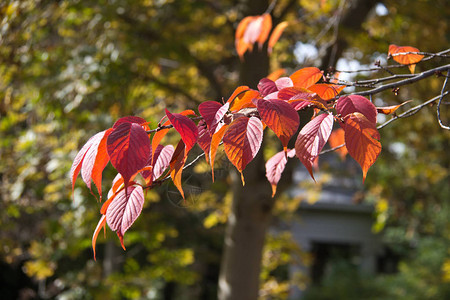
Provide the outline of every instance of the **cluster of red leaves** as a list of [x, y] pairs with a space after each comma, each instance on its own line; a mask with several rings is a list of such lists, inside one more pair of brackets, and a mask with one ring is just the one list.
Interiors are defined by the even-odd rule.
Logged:
[[[280, 140], [283, 149], [266, 162], [266, 175], [275, 196], [277, 186], [289, 158], [297, 157], [307, 169], [314, 180], [313, 166], [327, 141], [333, 147], [346, 143], [341, 149], [341, 157], [345, 158], [347, 153], [357, 161], [362, 168], [364, 181], [368, 170], [376, 160], [381, 151], [380, 136], [377, 130], [376, 123], [378, 113], [393, 114], [401, 105], [377, 108], [367, 98], [357, 95], [337, 97], [344, 87], [325, 81], [318, 83], [324, 76], [318, 68], [310, 67], [298, 70], [289, 77], [261, 79], [256, 90], [243, 86], [238, 87], [226, 102], [205, 101], [198, 106], [199, 117], [191, 110], [171, 114], [168, 109], [155, 130], [150, 130], [145, 119], [133, 116], [121, 118], [110, 129], [97, 133], [86, 143], [75, 157], [70, 173], [73, 188], [80, 171], [83, 180], [92, 193], [91, 181], [93, 181], [102, 200], [101, 184], [103, 171], [109, 161], [118, 172], [100, 212], [102, 216], [94, 232], [92, 243], [95, 259], [95, 242], [100, 231], [107, 224], [118, 236], [124, 249], [123, 236], [140, 214], [144, 203], [144, 190], [161, 183], [164, 178], [170, 177], [184, 198], [181, 180], [187, 157], [192, 148], [198, 144], [205, 154], [206, 161], [210, 164], [214, 181], [214, 160], [221, 142], [228, 158], [241, 174], [243, 185], [244, 181], [243, 171], [258, 153], [263, 139], [263, 132], [267, 126]], [[159, 144], [172, 127], [180, 134], [180, 140], [176, 146]], [[314, 116], [301, 130], [298, 110], [314, 108]], [[288, 149], [288, 143], [296, 134], [295, 149]], [[332, 133], [335, 121], [341, 127]]]
[[243, 55], [247, 50], [252, 51], [254, 43], [257, 42], [260, 50], [269, 37], [268, 46], [268, 52], [271, 53], [272, 49], [282, 34], [284, 30], [289, 24], [286, 22], [281, 22], [274, 28], [269, 38], [272, 28], [272, 19], [270, 14], [265, 13], [265, 14], [258, 16], [249, 16], [244, 18], [238, 25], [235, 35], [235, 42], [236, 50], [241, 59], [243, 59]]

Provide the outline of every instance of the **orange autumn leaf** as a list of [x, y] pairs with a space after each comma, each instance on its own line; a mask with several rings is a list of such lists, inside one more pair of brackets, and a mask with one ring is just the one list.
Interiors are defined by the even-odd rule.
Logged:
[[395, 113], [396, 110], [400, 107], [407, 103], [411, 102], [413, 100], [409, 100], [409, 101], [404, 102], [398, 105], [382, 107], [376, 107], [378, 113], [381, 113], [387, 115]]
[[348, 153], [348, 151], [345, 145], [345, 134], [343, 128], [339, 128], [331, 132], [331, 134], [329, 140], [328, 139], [331, 148], [334, 148], [344, 144], [344, 146], [338, 149], [336, 149], [336, 153], [337, 152], [343, 161]]
[[315, 67], [306, 67], [308, 68], [303, 68], [293, 73], [290, 77], [294, 85], [294, 87], [299, 88], [308, 88], [320, 80], [320, 79], [323, 75], [322, 71]]
[[330, 100], [336, 97], [346, 86], [344, 85], [324, 84], [315, 84], [307, 88], [311, 91], [315, 93], [320, 97], [325, 100]]
[[230, 125], [224, 124], [220, 127], [218, 126], [215, 132], [212, 136], [210, 148], [209, 158], [212, 172], [212, 180], [214, 183], [214, 166], [215, 158], [217, 151], [218, 147], [220, 144], [227, 128]]
[[[424, 57], [424, 55], [410, 53], [407, 52], [420, 52], [419, 49], [413, 47], [407, 46], [399, 46], [392, 44], [389, 47], [388, 55], [393, 57], [394, 60], [399, 63], [404, 65], [408, 65], [410, 71], [413, 75], [415, 68], [415, 64], [421, 61]], [[407, 53], [409, 54], [400, 54], [402, 53]]]
[[272, 80], [272, 81], [276, 81], [278, 79], [287, 72], [286, 71], [285, 69], [279, 69], [269, 74], [266, 78]]
[[344, 121], [345, 141], [349, 154], [358, 162], [362, 169], [363, 173], [363, 183], [364, 181], [368, 170], [375, 162], [381, 151], [381, 143], [379, 142], [380, 136], [375, 124], [367, 119], [364, 115], [358, 112], [354, 112], [346, 116]]
[[236, 112], [242, 109], [242, 108], [251, 107], [255, 107], [255, 106], [252, 101], [254, 99], [259, 97], [259, 93], [258, 91], [249, 89], [249, 90], [238, 93], [236, 97], [232, 98], [230, 96], [229, 102], [233, 101], [229, 109], [232, 112]]
[[274, 29], [270, 37], [268, 44], [268, 50], [269, 54], [271, 53], [274, 46], [281, 36], [284, 30], [288, 25], [288, 22], [284, 21], [284, 22], [279, 23]]

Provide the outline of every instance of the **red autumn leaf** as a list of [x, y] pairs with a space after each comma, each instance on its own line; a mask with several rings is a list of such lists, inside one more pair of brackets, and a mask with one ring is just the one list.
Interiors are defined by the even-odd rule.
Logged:
[[225, 132], [229, 125], [225, 124], [222, 125], [217, 127], [215, 132], [212, 137], [211, 141], [210, 154], [209, 152], [210, 158], [210, 163], [212, 171], [212, 179], [214, 182], [214, 162], [218, 147], [225, 133]]
[[308, 90], [315, 93], [321, 98], [325, 100], [330, 100], [336, 97], [345, 87], [344, 85], [324, 84], [315, 84], [309, 87], [308, 86]]
[[277, 91], [278, 91], [278, 89], [274, 81], [271, 80], [267, 78], [264, 78], [260, 80], [257, 87], [262, 97], [264, 97], [268, 95]]
[[273, 156], [267, 161], [265, 165], [266, 171], [266, 176], [272, 188], [272, 198], [276, 194], [277, 185], [285, 168], [287, 161], [287, 157], [291, 158], [295, 156], [295, 149], [292, 149], [286, 152], [284, 150], [279, 152]]
[[[159, 129], [154, 135], [152, 139], [152, 147], [153, 151], [155, 151], [162, 140], [169, 130], [168, 128], [163, 128], [165, 129]], [[159, 123], [161, 127], [171, 125], [171, 121], [167, 120], [163, 123], [162, 123], [167, 117], [168, 116], [164, 116]], [[186, 110], [179, 113], [182, 114], [180, 115], [187, 116], [189, 115], [196, 116], [195, 112], [191, 110]]]
[[406, 101], [398, 105], [382, 107], [376, 107], [378, 113], [381, 113], [387, 115], [395, 113], [396, 110], [400, 107], [407, 103], [411, 102], [413, 100], [408, 100], [410, 101]]
[[362, 96], [356, 95], [350, 95], [348, 96], [342, 97], [337, 100], [336, 109], [339, 114], [340, 114], [342, 118], [345, 118], [346, 116], [355, 112], [358, 112], [364, 115], [368, 120], [374, 124], [376, 124], [377, 116], [377, 111], [375, 105], [366, 98]]
[[305, 125], [300, 132], [298, 136], [296, 141], [295, 146], [296, 155], [307, 169], [313, 179], [315, 180], [313, 175], [312, 168], [314, 161], [318, 156], [322, 149], [326, 143], [331, 133], [333, 125], [333, 114], [324, 113], [316, 117]]
[[299, 124], [299, 117], [297, 111], [288, 103], [284, 101], [280, 100], [269, 100], [259, 99], [257, 103], [257, 108], [263, 122], [277, 135], [281, 142], [283, 146], [285, 151], [288, 143], [291, 138], [296, 132], [298, 128]]
[[[334, 148], [339, 146], [345, 144], [345, 134], [343, 129], [341, 128], [337, 128], [339, 129], [334, 130], [331, 134], [328, 141], [331, 147]], [[337, 149], [336, 151], [340, 156], [343, 161], [348, 153], [348, 151], [345, 145], [342, 147]]]
[[268, 50], [269, 54], [271, 53], [274, 46], [281, 36], [284, 30], [288, 25], [288, 22], [284, 21], [284, 22], [279, 23], [274, 29], [269, 39], [268, 46]]
[[223, 118], [229, 108], [229, 102], [222, 105], [220, 103], [213, 101], [207, 101], [200, 104], [198, 109], [201, 115], [206, 123], [211, 135], [215, 132], [216, 127]]
[[185, 165], [187, 154], [185, 150], [185, 145], [183, 141], [184, 140], [180, 140], [172, 156], [170, 163], [170, 175], [172, 179], [173, 182], [179, 191], [183, 198], [184, 200], [184, 194], [181, 183], [181, 177], [184, 165]]
[[328, 103], [324, 100], [320, 98], [317, 94], [303, 88], [289, 87], [283, 89], [279, 91], [278, 96], [279, 99], [288, 100], [288, 103], [297, 111], [305, 108], [311, 105], [321, 109], [327, 109]]
[[243, 179], [242, 172], [250, 161], [255, 157], [260, 148], [263, 136], [263, 126], [259, 118], [242, 116], [233, 121], [229, 126], [224, 135], [223, 140], [225, 151], [229, 159], [241, 174], [241, 178]]
[[212, 138], [210, 133], [204, 120], [200, 120], [197, 126], [198, 130], [198, 136], [199, 134], [198, 140], [197, 142], [204, 152], [207, 163], [209, 163], [209, 156], [211, 141]]
[[93, 180], [96, 186], [100, 196], [100, 201], [102, 196], [102, 188], [101, 184], [102, 178], [102, 173], [104, 169], [109, 161], [109, 158], [106, 147], [106, 142], [108, 137], [110, 133], [113, 129], [109, 129], [102, 132], [103, 134], [94, 136], [96, 137], [93, 141], [92, 145], [87, 152], [82, 163], [81, 173], [83, 181], [91, 191], [91, 180]]
[[415, 68], [415, 64], [421, 61], [424, 57], [424, 55], [416, 54], [408, 53], [410, 54], [402, 54], [400, 53], [415, 52], [420, 52], [419, 49], [413, 47], [407, 46], [398, 46], [393, 44], [389, 46], [389, 48], [388, 55], [392, 56], [395, 61], [401, 64], [405, 65], [409, 65], [410, 73], [414, 73]]
[[307, 88], [312, 85], [319, 81], [323, 74], [322, 73], [318, 68], [312, 67], [306, 67], [308, 68], [303, 68], [293, 73], [290, 77], [293, 82], [295, 87], [300, 88]]
[[92, 240], [92, 244], [94, 260], [96, 260], [96, 242], [98, 235], [101, 230], [101, 229], [105, 227], [106, 219], [106, 215], [102, 215], [102, 216], [98, 223], [93, 235]]
[[185, 116], [181, 114], [174, 114], [170, 113], [166, 108], [165, 110], [168, 118], [177, 132], [180, 134], [183, 141], [186, 147], [186, 155], [190, 151], [197, 141], [198, 137], [198, 132], [197, 125], [192, 120]]
[[142, 126], [146, 130], [150, 130], [150, 129], [147, 124], [147, 121], [144, 119], [140, 117], [134, 116], [127, 116], [121, 118], [115, 122], [112, 128], [116, 128], [117, 127], [121, 124], [126, 123], [136, 123]]
[[151, 154], [151, 148], [148, 136], [145, 130], [139, 125], [135, 123], [122, 123], [111, 132], [107, 140], [107, 149], [111, 162], [111, 163], [122, 176], [127, 187], [129, 180], [134, 174], [145, 166]]
[[363, 114], [356, 112], [345, 117], [344, 126], [346, 146], [350, 155], [360, 164], [363, 172], [363, 181], [365, 180], [368, 169], [373, 165], [381, 151], [381, 145], [379, 141], [380, 137], [375, 124], [369, 120]]
[[144, 195], [143, 190], [141, 186], [131, 186], [127, 188], [127, 192], [125, 192], [125, 189], [118, 193], [112, 201], [108, 207], [106, 211], [106, 221], [111, 230], [115, 231], [120, 238], [122, 247], [125, 249], [123, 242], [123, 237], [125, 233], [135, 221], [141, 213], [144, 202]]

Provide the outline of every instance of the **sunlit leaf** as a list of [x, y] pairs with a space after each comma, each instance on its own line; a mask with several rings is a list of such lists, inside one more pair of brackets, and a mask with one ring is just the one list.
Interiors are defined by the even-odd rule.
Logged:
[[299, 124], [299, 117], [297, 111], [288, 103], [284, 101], [280, 100], [269, 100], [259, 99], [257, 103], [257, 108], [263, 122], [277, 135], [281, 142], [283, 146], [285, 151], [288, 143], [291, 138], [296, 132], [298, 128]]
[[102, 215], [94, 231], [92, 239], [92, 245], [94, 260], [96, 260], [96, 243], [98, 235], [102, 228], [104, 228], [106, 223], [106, 215]]
[[330, 100], [336, 97], [345, 87], [344, 85], [324, 84], [315, 84], [309, 87], [308, 86], [308, 90], [315, 93], [321, 98], [325, 100]]
[[276, 80], [286, 73], [286, 70], [284, 69], [278, 69], [274, 71], [267, 76], [266, 77], [266, 78], [271, 80], [274, 81]]
[[185, 198], [183, 188], [182, 190], [181, 177], [182, 173], [184, 165], [185, 165], [187, 154], [185, 150], [185, 145], [183, 141], [184, 140], [180, 140], [172, 156], [170, 163], [170, 175], [174, 184], [177, 188], [184, 199]]
[[201, 103], [198, 108], [200, 113], [207, 125], [211, 135], [214, 133], [217, 126], [227, 112], [230, 104], [225, 102], [224, 106], [217, 102], [213, 101], [207, 101]]
[[198, 137], [198, 131], [197, 126], [192, 120], [185, 116], [181, 114], [174, 114], [170, 113], [166, 108], [165, 110], [166, 114], [176, 131], [180, 134], [186, 148], [186, 155], [192, 148], [196, 144]]
[[226, 130], [229, 125], [225, 124], [222, 124], [216, 128], [216, 132], [213, 135], [211, 140], [210, 157], [210, 163], [212, 171], [212, 179], [214, 182], [214, 164], [215, 158], [219, 144], [221, 142]]
[[198, 136], [199, 134], [198, 140], [197, 142], [204, 152], [206, 161], [209, 163], [209, 157], [211, 141], [212, 137], [207, 126], [205, 121], [204, 120], [200, 120], [197, 126], [198, 130]]
[[[342, 128], [338, 128], [338, 129], [332, 131], [328, 141], [330, 145], [331, 149], [339, 146], [345, 144], [345, 134], [343, 129]], [[348, 153], [348, 151], [345, 145], [344, 146], [336, 150], [336, 151], [340, 156], [343, 161]]]
[[381, 113], [386, 115], [393, 114], [395, 113], [398, 108], [412, 101], [413, 100], [408, 100], [410, 101], [406, 101], [398, 105], [382, 107], [376, 107], [378, 113]]
[[278, 89], [274, 81], [271, 80], [267, 78], [264, 78], [260, 80], [257, 87], [262, 97], [264, 97], [274, 92], [278, 91]]
[[268, 46], [268, 50], [269, 54], [271, 53], [274, 46], [281, 36], [283, 32], [288, 25], [288, 22], [286, 21], [279, 23], [274, 29], [269, 39]]
[[[401, 54], [399, 53], [416, 52], [420, 52], [419, 49], [413, 47], [407, 46], [399, 46], [392, 44], [389, 47], [388, 55], [391, 55], [395, 61], [401, 64], [405, 65], [409, 65], [410, 73], [414, 73], [415, 68], [415, 64], [421, 61], [424, 57], [424, 55], [410, 53], [408, 54]], [[395, 55], [395, 54], [399, 54], [400, 55]]]
[[346, 116], [355, 112], [358, 112], [364, 115], [368, 120], [374, 124], [376, 124], [377, 116], [377, 110], [373, 103], [366, 98], [362, 96], [356, 95], [351, 95], [342, 97], [337, 100], [336, 109], [343, 119]]
[[236, 112], [244, 108], [251, 107], [255, 107], [255, 106], [252, 101], [253, 99], [261, 97], [258, 91], [252, 90], [248, 90], [239, 96], [235, 98], [231, 105], [229, 109], [232, 112]]
[[284, 150], [279, 152], [273, 156], [267, 161], [265, 165], [266, 171], [266, 176], [272, 188], [272, 198], [276, 194], [277, 185], [285, 168], [287, 161], [287, 157], [291, 158], [295, 156], [295, 149], [291, 149], [286, 152]]
[[326, 143], [331, 133], [333, 125], [333, 114], [324, 113], [316, 117], [305, 125], [300, 132], [298, 136], [296, 141], [295, 146], [296, 155], [307, 169], [313, 179], [315, 180], [313, 175], [312, 168], [314, 161], [318, 156], [322, 149]]
[[107, 140], [107, 149], [111, 163], [122, 176], [125, 182], [126, 187], [130, 179], [134, 174], [145, 166], [151, 154], [150, 141], [146, 132], [141, 126], [135, 123], [122, 123], [111, 132]]
[[308, 68], [303, 68], [293, 73], [290, 77], [293, 82], [295, 87], [300, 88], [307, 88], [312, 85], [319, 81], [323, 74], [318, 68], [312, 67], [306, 67]]
[[358, 112], [355, 112], [345, 117], [344, 126], [346, 146], [350, 155], [360, 164], [363, 172], [363, 181], [365, 180], [368, 169], [373, 165], [381, 151], [381, 145], [379, 141], [380, 137], [375, 124], [369, 120], [362, 114]]
[[147, 124], [147, 121], [144, 119], [140, 117], [134, 116], [127, 116], [121, 118], [115, 122], [112, 128], [115, 128], [124, 123], [135, 123], [141, 125], [146, 130], [150, 130], [150, 129]]
[[102, 194], [102, 188], [101, 184], [102, 180], [102, 173], [104, 169], [109, 161], [109, 157], [107, 151], [106, 145], [107, 139], [109, 135], [113, 129], [109, 129], [99, 134], [95, 135], [91, 146], [86, 153], [82, 163], [81, 173], [83, 181], [91, 191], [91, 180], [93, 180], [98, 190], [101, 200]]
[[141, 213], [144, 201], [144, 195], [143, 190], [141, 186], [131, 186], [127, 188], [127, 192], [125, 192], [125, 189], [118, 193], [111, 203], [106, 211], [106, 221], [111, 230], [115, 231], [119, 237], [121, 241], [122, 247], [125, 249], [123, 242], [123, 237], [125, 233], [135, 221]]
[[263, 134], [263, 126], [260, 120], [255, 117], [249, 117], [242, 116], [232, 122], [226, 131], [223, 140], [225, 151], [229, 159], [242, 175], [242, 172], [250, 161], [255, 157], [261, 145]]

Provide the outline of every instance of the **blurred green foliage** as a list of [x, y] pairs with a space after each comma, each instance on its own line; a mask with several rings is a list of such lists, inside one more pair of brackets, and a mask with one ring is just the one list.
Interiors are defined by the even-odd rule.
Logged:
[[[0, 292], [6, 298], [29, 297], [71, 299], [210, 299], [215, 298], [224, 227], [231, 204], [227, 164], [219, 157], [216, 163], [216, 182], [211, 184], [209, 169], [198, 165], [183, 181], [191, 195], [186, 203], [182, 202], [173, 185], [165, 185], [148, 193], [143, 213], [124, 239], [128, 250], [123, 253], [111, 231], [98, 239], [98, 261], [94, 262], [91, 249], [91, 235], [98, 221], [100, 205], [79, 180], [72, 197], [68, 172], [75, 154], [91, 135], [112, 125], [118, 117], [137, 114], [156, 125], [165, 107], [176, 110], [194, 107], [204, 100], [227, 98], [237, 84], [239, 61], [234, 52], [234, 27], [243, 16], [243, 5], [230, 1], [85, 0], [81, 1], [9, 0], [0, 3], [0, 227], [0, 254], [2, 286]], [[406, 120], [396, 122], [382, 131], [383, 153], [368, 175], [367, 190], [374, 202], [379, 200], [376, 229], [385, 231], [386, 240], [405, 257], [398, 274], [372, 279], [358, 278], [351, 271], [339, 270], [314, 297], [328, 299], [326, 295], [340, 295], [347, 300], [360, 291], [371, 291], [396, 299], [443, 299], [449, 295], [450, 261], [449, 194], [449, 133], [441, 130], [436, 122], [435, 108], [431, 107]], [[361, 31], [344, 33], [350, 44], [343, 57], [358, 58], [359, 63], [372, 63], [377, 54], [386, 52], [388, 44], [410, 45], [431, 53], [444, 49], [449, 45], [448, 26], [449, 7], [445, 1], [387, 1], [383, 2], [388, 10], [386, 15], [372, 14]], [[286, 1], [277, 2], [273, 15], [279, 15], [287, 6], [289, 14], [282, 16], [292, 22], [275, 49], [271, 59], [272, 70], [282, 67], [291, 70], [298, 67], [294, 54], [295, 42], [315, 42], [317, 46], [326, 45], [334, 36], [330, 32], [315, 40], [339, 6], [340, 1], [293, 1]], [[309, 258], [293, 243], [289, 234], [268, 236], [264, 256], [262, 297], [268, 299], [286, 299], [291, 284], [304, 285], [305, 277], [293, 283], [286, 275], [289, 264], [308, 262]], [[412, 99], [417, 103], [436, 95], [440, 81], [436, 79], [401, 89], [399, 98], [387, 92], [379, 96], [382, 102], [390, 104]], [[283, 217], [290, 217], [300, 202], [284, 197], [277, 204], [277, 212]], [[104, 174], [105, 191], [114, 176], [114, 170], [109, 165]], [[351, 289], [359, 281], [361, 289]]]

